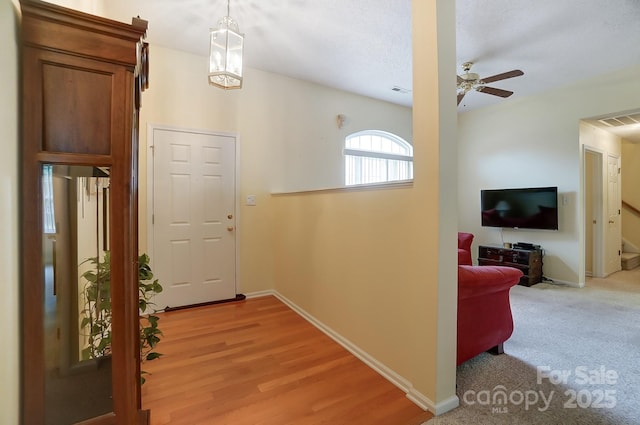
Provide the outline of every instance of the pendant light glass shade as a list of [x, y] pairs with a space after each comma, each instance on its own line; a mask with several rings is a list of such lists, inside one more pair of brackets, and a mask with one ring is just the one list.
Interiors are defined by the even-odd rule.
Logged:
[[208, 73], [209, 84], [225, 89], [236, 89], [242, 87], [243, 59], [243, 45], [244, 35], [240, 33], [237, 22], [229, 16], [229, 3], [228, 1], [227, 15], [218, 22], [218, 27], [210, 30], [210, 50], [209, 75]]

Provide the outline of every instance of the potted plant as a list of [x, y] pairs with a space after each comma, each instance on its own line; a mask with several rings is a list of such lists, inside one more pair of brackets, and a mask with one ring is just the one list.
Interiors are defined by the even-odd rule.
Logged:
[[[83, 290], [84, 307], [81, 313], [83, 317], [80, 326], [87, 337], [87, 345], [82, 350], [82, 360], [97, 359], [107, 356], [111, 354], [111, 323], [112, 317], [111, 292], [110, 254], [106, 250], [103, 258], [100, 262], [98, 257], [92, 257], [82, 262], [94, 265], [91, 269], [83, 273], [81, 277], [86, 281]], [[154, 350], [160, 340], [162, 333], [158, 326], [159, 318], [155, 313], [154, 304], [151, 300], [156, 294], [162, 292], [162, 286], [154, 276], [149, 265], [149, 258], [148, 254], [141, 254], [138, 260], [138, 281], [140, 324], [140, 357], [142, 362], [156, 359], [162, 355]], [[145, 383], [145, 379], [141, 375], [141, 382]], [[142, 371], [143, 375], [147, 372]]]

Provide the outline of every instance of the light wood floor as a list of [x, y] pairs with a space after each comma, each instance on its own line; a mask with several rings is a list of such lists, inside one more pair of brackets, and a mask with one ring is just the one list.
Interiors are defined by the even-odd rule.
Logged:
[[265, 425], [307, 424], [398, 425], [419, 425], [431, 418], [431, 414], [423, 411], [406, 398], [404, 393], [302, 318], [276, 298], [270, 296], [240, 302], [162, 313], [159, 325], [165, 335], [157, 350], [164, 354], [162, 358], [143, 364], [143, 369], [151, 373], [142, 389], [143, 408], [151, 410], [151, 424], [193, 425], [204, 424]]

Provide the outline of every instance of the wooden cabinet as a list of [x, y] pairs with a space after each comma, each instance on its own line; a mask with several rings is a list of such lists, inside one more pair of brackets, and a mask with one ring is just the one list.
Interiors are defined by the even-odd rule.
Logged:
[[508, 248], [493, 246], [481, 246], [479, 248], [478, 264], [481, 266], [493, 265], [514, 267], [520, 269], [524, 274], [519, 283], [521, 285], [530, 286], [542, 281], [542, 261], [543, 255], [541, 249], [524, 249]]
[[[22, 424], [135, 424], [144, 422], [140, 407], [137, 242], [137, 124], [141, 92], [147, 85], [147, 66], [146, 21], [134, 18], [132, 24], [121, 23], [35, 0], [21, 0], [22, 112], [22, 187], [21, 210], [22, 346], [23, 358], [21, 376]], [[101, 358], [83, 359], [82, 310], [82, 271], [88, 257], [101, 258], [108, 250], [110, 257], [110, 292], [112, 337], [108, 354]], [[80, 224], [95, 212], [83, 209], [92, 202], [97, 205], [95, 223], [89, 230], [91, 238], [85, 238]], [[94, 254], [82, 252], [82, 244], [93, 239], [102, 241]], [[99, 382], [109, 382], [103, 392], [93, 392]], [[96, 415], [89, 408], [104, 404]]]

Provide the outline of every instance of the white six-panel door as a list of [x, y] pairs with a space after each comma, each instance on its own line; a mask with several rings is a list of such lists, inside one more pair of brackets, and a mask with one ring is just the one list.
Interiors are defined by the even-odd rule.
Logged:
[[194, 132], [153, 128], [152, 142], [153, 160], [153, 257], [152, 261], [154, 274], [163, 286], [163, 292], [154, 298], [157, 308], [176, 307], [236, 298], [235, 166], [235, 138], [231, 136]]

